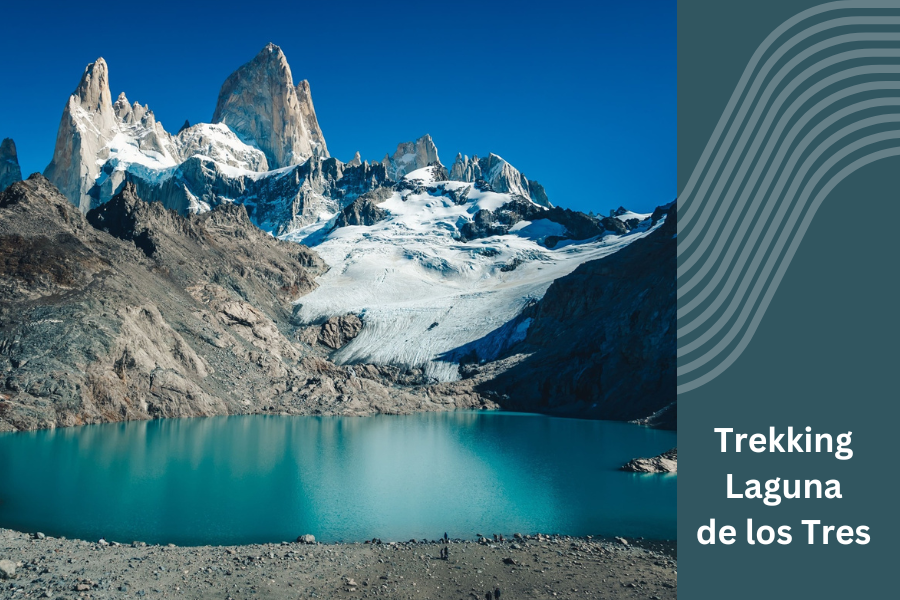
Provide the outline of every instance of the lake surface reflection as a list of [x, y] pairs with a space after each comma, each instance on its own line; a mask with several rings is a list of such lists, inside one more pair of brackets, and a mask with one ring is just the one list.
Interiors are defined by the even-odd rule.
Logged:
[[238, 416], [123, 423], [0, 435], [0, 527], [89, 539], [196, 545], [280, 542], [310, 532], [320, 541], [436, 539], [446, 531], [451, 537], [472, 538], [477, 533], [557, 533], [575, 535], [619, 535], [666, 539], [676, 538], [676, 476], [638, 475], [617, 471], [630, 458], [655, 455], [676, 445], [676, 434], [617, 422], [576, 420], [517, 413], [463, 411], [402, 416], [332, 417]]

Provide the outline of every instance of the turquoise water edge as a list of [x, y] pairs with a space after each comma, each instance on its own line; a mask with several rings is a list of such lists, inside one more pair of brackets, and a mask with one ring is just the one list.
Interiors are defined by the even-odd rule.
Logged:
[[81, 539], [190, 545], [286, 542], [309, 532], [324, 542], [437, 538], [446, 532], [453, 538], [474, 538], [476, 534], [555, 533], [570, 535], [616, 535], [675, 540], [677, 475], [637, 475], [617, 470], [631, 458], [653, 456], [676, 445], [676, 433], [617, 422], [564, 419], [524, 413], [459, 411], [402, 416], [340, 417], [296, 416], [238, 416], [146, 421], [0, 434], [0, 527]]

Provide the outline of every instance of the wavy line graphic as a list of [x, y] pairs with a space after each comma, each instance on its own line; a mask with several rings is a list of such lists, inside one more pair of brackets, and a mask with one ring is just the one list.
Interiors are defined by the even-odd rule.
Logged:
[[838, 183], [857, 170], [876, 161], [900, 155], [900, 0], [852, 0], [823, 4], [793, 16], [770, 34], [752, 55], [678, 201], [678, 380], [677, 393], [685, 393], [708, 383], [734, 363], [751, 340], [821, 203]]

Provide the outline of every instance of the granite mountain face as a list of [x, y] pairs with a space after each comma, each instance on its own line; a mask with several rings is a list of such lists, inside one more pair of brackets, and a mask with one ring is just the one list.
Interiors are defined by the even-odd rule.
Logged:
[[303, 80], [295, 88], [290, 68], [280, 47], [270, 43], [250, 62], [242, 66], [227, 79], [221, 89], [212, 122], [225, 124], [240, 137], [256, 144], [265, 154], [270, 168], [275, 169], [301, 164], [313, 156], [328, 158], [327, 147], [314, 110], [308, 81]]
[[[291, 414], [359, 414], [498, 405], [597, 418], [643, 419], [673, 404], [674, 293], [673, 212], [663, 206], [651, 215], [619, 209], [602, 218], [554, 206], [543, 187], [496, 154], [457, 156], [448, 170], [429, 134], [400, 145], [380, 161], [366, 161], [358, 153], [347, 163], [330, 156], [306, 80], [296, 84], [282, 49], [270, 44], [223, 83], [211, 123], [185, 124], [172, 135], [146, 106], [111, 94], [109, 68], [102, 58], [87, 66], [64, 108], [52, 161], [44, 173], [21, 183], [12, 141], [0, 148], [0, 178], [9, 187], [0, 197], [0, 243], [4, 250], [0, 312], [0, 368], [6, 383], [0, 396], [0, 429], [21, 429], [135, 418], [274, 411]], [[572, 386], [553, 385], [554, 373], [572, 371]]]

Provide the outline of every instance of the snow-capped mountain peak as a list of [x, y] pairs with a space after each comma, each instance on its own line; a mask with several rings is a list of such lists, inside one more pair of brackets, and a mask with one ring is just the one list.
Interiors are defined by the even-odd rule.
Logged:
[[106, 62], [102, 57], [87, 66], [76, 89], [70, 97], [63, 112], [52, 160], [44, 174], [75, 204], [84, 212], [110, 198], [112, 194], [102, 195], [97, 183], [103, 176], [103, 167], [112, 159], [116, 162], [134, 162], [155, 170], [175, 166], [177, 153], [173, 151], [171, 136], [156, 119], [147, 106], [130, 105], [123, 92], [113, 105], [109, 84], [109, 70]]
[[394, 180], [398, 180], [413, 171], [433, 165], [441, 165], [437, 149], [429, 133], [412, 142], [400, 143], [391, 158], [386, 156], [383, 162], [389, 176]]
[[76, 89], [70, 98], [70, 103], [75, 102], [81, 110], [99, 115], [97, 125], [99, 129], [112, 124], [112, 116], [111, 111], [112, 103], [109, 85], [109, 72], [107, 62], [100, 56], [96, 61], [87, 65]]
[[610, 217], [616, 218], [625, 223], [639, 223], [650, 217], [651, 213], [637, 213], [621, 206], [618, 208], [610, 211]]
[[551, 206], [543, 187], [535, 181], [530, 181], [509, 163], [496, 154], [491, 153], [485, 158], [479, 159], [476, 154], [471, 159], [467, 156], [458, 153], [450, 172], [450, 180], [470, 182], [483, 181], [495, 191], [509, 193], [527, 198], [542, 206]]
[[216, 108], [212, 119], [213, 123], [224, 123], [246, 142], [254, 144], [264, 152], [269, 166], [276, 169], [303, 163], [313, 155], [325, 158], [329, 156], [325, 140], [317, 120], [311, 97], [309, 83], [303, 80], [296, 87], [286, 57], [279, 47], [270, 43], [260, 51], [254, 59], [239, 68], [227, 78], [220, 91]]

